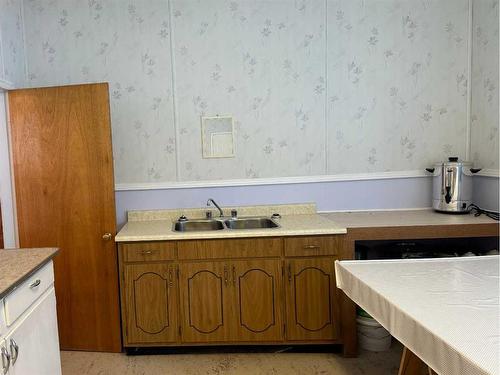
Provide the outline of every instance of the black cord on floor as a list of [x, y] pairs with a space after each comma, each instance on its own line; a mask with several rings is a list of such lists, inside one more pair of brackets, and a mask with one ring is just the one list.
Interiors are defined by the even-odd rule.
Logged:
[[474, 204], [470, 204], [468, 207], [469, 210], [474, 213], [474, 216], [479, 216], [483, 214], [499, 222], [500, 218], [500, 213], [495, 211], [486, 210], [481, 208]]

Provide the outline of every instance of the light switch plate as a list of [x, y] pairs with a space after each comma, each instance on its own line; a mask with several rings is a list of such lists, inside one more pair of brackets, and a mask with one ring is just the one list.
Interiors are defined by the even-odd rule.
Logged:
[[235, 156], [234, 143], [234, 131], [233, 116], [212, 116], [210, 117], [201, 117], [202, 139], [202, 154], [203, 158], [231, 158]]

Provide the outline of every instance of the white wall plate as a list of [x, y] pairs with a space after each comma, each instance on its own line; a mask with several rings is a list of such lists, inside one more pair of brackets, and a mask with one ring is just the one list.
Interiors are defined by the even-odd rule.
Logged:
[[211, 117], [201, 117], [202, 141], [202, 154], [203, 158], [231, 158], [235, 156], [234, 143], [234, 131], [233, 116], [213, 116]]

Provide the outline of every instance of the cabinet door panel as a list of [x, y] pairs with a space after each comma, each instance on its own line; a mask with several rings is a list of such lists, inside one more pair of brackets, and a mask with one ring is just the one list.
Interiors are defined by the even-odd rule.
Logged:
[[175, 287], [175, 268], [173, 264], [136, 264], [124, 266], [126, 311], [125, 323], [126, 327], [126, 344], [131, 345], [145, 343], [152, 343], [175, 342], [177, 337], [177, 293]]
[[[18, 323], [17, 322], [12, 331], [6, 336], [5, 341], [6, 346], [11, 354], [11, 366], [9, 372], [10, 375], [22, 375], [29, 374], [52, 375], [61, 374], [60, 358], [57, 325], [55, 292], [52, 286], [40, 300], [35, 303], [34, 307], [29, 307], [32, 311]], [[18, 346], [17, 359], [13, 354], [14, 351], [13, 346]]]
[[334, 263], [333, 258], [311, 258], [305, 259], [288, 260], [287, 265], [286, 300], [287, 316], [287, 340], [331, 340], [336, 338], [335, 309], [335, 286]]
[[198, 263], [186, 263], [180, 265], [180, 295], [183, 302], [182, 337], [182, 342], [202, 342], [223, 341], [229, 339], [230, 312], [231, 308], [230, 299], [227, 289], [229, 281], [229, 266], [220, 262], [200, 262]]
[[281, 341], [283, 337], [282, 309], [281, 311], [282, 297], [281, 260], [249, 260], [247, 261], [236, 261], [232, 263], [232, 283], [235, 288], [236, 318], [236, 326], [233, 339], [237, 341]]

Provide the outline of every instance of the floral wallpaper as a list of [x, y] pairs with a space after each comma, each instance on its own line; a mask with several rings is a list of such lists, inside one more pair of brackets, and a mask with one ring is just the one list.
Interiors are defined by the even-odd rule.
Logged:
[[473, 161], [480, 167], [499, 170], [499, 97], [498, 93], [499, 77], [499, 0], [473, 0], [473, 38], [472, 61], [472, 106], [471, 145]]
[[0, 0], [0, 78], [16, 86], [20, 86], [24, 85], [25, 79], [25, 64], [22, 15], [22, 0]]
[[172, 181], [176, 179], [175, 145], [175, 132], [173, 122], [172, 83], [170, 46], [169, 3], [164, 0], [131, 1], [115, 0], [25, 0], [24, 6], [28, 69], [28, 84], [32, 86], [55, 85], [89, 82], [109, 81], [115, 165], [115, 179], [116, 183], [131, 182]]
[[[465, 157], [467, 112], [467, 34], [468, 0], [65, 0], [24, 0], [24, 22], [26, 45], [27, 85], [34, 86], [109, 81], [112, 119], [116, 183], [134, 183], [251, 178], [416, 170], [451, 155]], [[200, 116], [233, 115], [235, 126], [235, 158], [202, 159]]]
[[467, 80], [467, 34], [468, 0], [445, 1], [383, 0], [341, 0], [329, 2], [328, 13], [328, 140], [328, 174], [342, 173], [409, 170], [419, 169], [452, 155], [465, 158]]
[[[325, 1], [285, 0], [261, 1], [189, 0], [173, 1], [174, 54], [176, 63], [179, 137], [181, 156], [181, 176], [188, 180], [228, 178], [246, 178], [325, 174], [325, 77], [326, 63], [325, 38]], [[236, 157], [232, 159], [200, 159], [201, 147], [199, 117], [203, 115], [229, 114], [235, 117]]]

